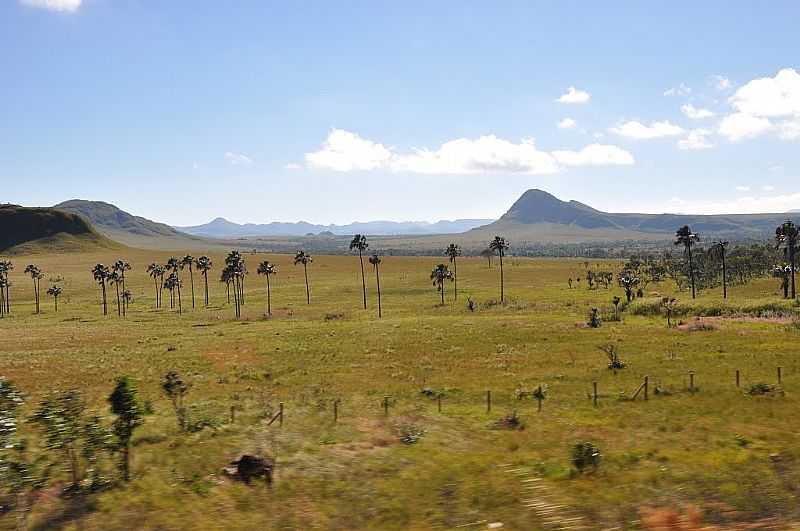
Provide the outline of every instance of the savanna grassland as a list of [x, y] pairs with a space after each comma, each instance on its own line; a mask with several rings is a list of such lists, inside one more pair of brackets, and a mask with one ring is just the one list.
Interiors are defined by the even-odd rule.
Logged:
[[[548, 512], [531, 502], [540, 497], [555, 507], [550, 525], [568, 529], [567, 514], [588, 529], [641, 529], [646, 508], [702, 509], [704, 521], [729, 529], [737, 522], [755, 522], [786, 530], [798, 519], [800, 370], [796, 353], [800, 332], [792, 323], [793, 305], [782, 301], [774, 278], [731, 287], [727, 303], [715, 292], [703, 292], [694, 303], [668, 281], [648, 286], [644, 305], [674, 294], [686, 325], [668, 329], [663, 315], [637, 315], [631, 307], [596, 330], [584, 326], [592, 306], [610, 316], [612, 295], [624, 297], [621, 289], [569, 289], [566, 279], [585, 274], [584, 260], [508, 258], [505, 271], [507, 305], [489, 304], [499, 296], [499, 268], [477, 257], [459, 259], [458, 302], [448, 281], [445, 306], [428, 278], [439, 257], [385, 257], [381, 266], [383, 318], [377, 316], [374, 272], [366, 261], [369, 310], [363, 310], [358, 257], [317, 255], [309, 266], [311, 304], [307, 306], [302, 268], [293, 266], [291, 255], [244, 255], [249, 271], [243, 317], [237, 322], [218, 277], [224, 254], [212, 254], [211, 307], [203, 309], [202, 278], [195, 272], [196, 309], [192, 310], [188, 272], [183, 271], [182, 316], [168, 308], [154, 309], [154, 286], [144, 269], [152, 261], [165, 262], [170, 253], [124, 249], [107, 252], [13, 257], [12, 313], [0, 322], [0, 373], [27, 394], [26, 413], [51, 391], [78, 388], [90, 409], [110, 420], [107, 399], [117, 376], [130, 375], [152, 410], [134, 436], [131, 480], [85, 496], [61, 497], [58, 493], [68, 476], [61, 471], [37, 497], [28, 523], [32, 528], [104, 529], [484, 529], [495, 522], [514, 530], [543, 529]], [[110, 264], [120, 257], [132, 263], [127, 282], [134, 296], [127, 318], [119, 318], [111, 295], [108, 317], [101, 314], [100, 291], [89, 272], [96, 262]], [[248, 486], [225, 478], [221, 469], [244, 452], [276, 458], [275, 483], [269, 490], [260, 481]], [[186, 399], [190, 419], [208, 427], [183, 434], [159, 383], [173, 369], [192, 385]], [[571, 447], [582, 440], [594, 443], [603, 454], [599, 468], [578, 475], [570, 461]], [[280, 273], [271, 279], [273, 317], [265, 318], [265, 278], [254, 274], [259, 261], [275, 261]], [[34, 315], [32, 284], [22, 271], [29, 262], [43, 269], [41, 315]], [[752, 383], [776, 383], [776, 367], [783, 367], [783, 391], [752, 397], [746, 391]], [[614, 373], [599, 346], [614, 343], [627, 367]], [[58, 275], [64, 289], [57, 314], [44, 291]], [[517, 399], [517, 390], [531, 391], [541, 385], [547, 390], [541, 413], [531, 398]], [[516, 411], [525, 429], [494, 429], [493, 423]], [[627, 400], [648, 374], [650, 400]], [[696, 327], [691, 313], [728, 313]], [[284, 426], [266, 424], [281, 402], [285, 408]], [[42, 444], [34, 426], [22, 425], [33, 449]], [[768, 318], [736, 317], [741, 309], [761, 308]], [[595, 408], [589, 395], [597, 381], [601, 400]], [[0, 516], [0, 527], [14, 527], [14, 515]], [[420, 392], [444, 393], [440, 413], [435, 399]], [[695, 392], [688, 391], [688, 371], [695, 371]], [[333, 422], [333, 401], [340, 400], [338, 424]], [[467, 309], [468, 296], [479, 304], [474, 314]], [[486, 390], [492, 390], [492, 411], [486, 408]], [[735, 370], [741, 370], [741, 388], [735, 387]], [[609, 261], [601, 267], [618, 270], [621, 264]], [[391, 396], [388, 416], [380, 402]], [[543, 490], [526, 490], [532, 483], [544, 484]], [[111, 477], [114, 462], [103, 463]]]

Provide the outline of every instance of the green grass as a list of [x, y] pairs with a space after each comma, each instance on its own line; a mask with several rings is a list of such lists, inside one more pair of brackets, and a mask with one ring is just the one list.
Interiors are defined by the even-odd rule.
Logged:
[[[116, 375], [130, 374], [155, 410], [135, 436], [132, 482], [76, 501], [43, 495], [31, 515], [34, 526], [78, 529], [193, 528], [448, 529], [474, 521], [503, 522], [507, 529], [536, 529], [542, 525], [522, 506], [527, 494], [499, 465], [510, 463], [534, 468], [561, 498], [598, 527], [636, 528], [641, 507], [700, 505], [710, 521], [725, 522], [730, 509], [744, 522], [774, 515], [785, 523], [797, 519], [795, 492], [800, 483], [800, 451], [796, 444], [800, 366], [794, 352], [800, 332], [778, 320], [715, 319], [712, 331], [668, 330], [663, 316], [624, 311], [621, 321], [590, 330], [584, 326], [591, 307], [608, 306], [616, 290], [567, 289], [567, 279], [583, 272], [583, 260], [508, 259], [506, 271], [508, 306], [485, 304], [499, 296], [499, 270], [476, 257], [459, 261], [459, 301], [453, 302], [450, 282], [444, 308], [427, 276], [440, 257], [385, 257], [382, 268], [384, 319], [377, 319], [373, 276], [368, 269], [369, 310], [361, 309], [361, 280], [356, 257], [316, 256], [309, 268], [312, 304], [306, 306], [302, 272], [286, 255], [245, 255], [250, 271], [266, 257], [277, 262], [280, 270], [272, 285], [274, 317], [265, 319], [264, 278], [249, 274], [243, 319], [236, 323], [220, 282], [211, 282], [212, 306], [202, 309], [200, 276], [195, 277], [198, 309], [191, 311], [188, 276], [184, 274], [184, 314], [153, 309], [153, 284], [143, 270], [148, 262], [167, 259], [166, 253], [130, 250], [124, 257], [135, 266], [128, 283], [136, 298], [127, 319], [102, 316], [89, 270], [95, 262], [113, 263], [117, 253], [36, 256], [29, 259], [44, 269], [43, 292], [52, 276], [65, 277], [58, 315], [43, 294], [43, 314], [34, 316], [30, 281], [21, 274], [28, 259], [16, 256], [11, 316], [0, 322], [0, 372], [27, 393], [31, 405], [51, 390], [77, 387], [94, 410], [108, 417], [106, 399]], [[678, 319], [690, 320], [694, 314], [737, 315], [745, 308], [793, 308], [779, 299], [776, 281], [766, 279], [730, 288], [728, 301], [709, 291], [693, 302], [667, 282], [647, 287], [649, 298], [675, 294], [689, 310]], [[179, 434], [169, 402], [160, 394], [159, 381], [168, 370], [177, 370], [193, 384], [186, 402], [220, 427], [189, 434]], [[269, 453], [277, 458], [276, 482], [272, 490], [229, 482], [221, 473], [222, 466], [244, 452]], [[591, 441], [600, 447], [604, 458], [597, 472], [578, 476], [570, 471], [570, 448], [579, 441]], [[784, 396], [746, 396], [751, 383], [775, 383], [776, 366], [783, 366]], [[627, 368], [613, 374], [599, 345], [616, 342]], [[516, 389], [531, 390], [540, 384], [548, 387], [541, 414], [533, 401], [516, 401]], [[514, 431], [490, 429], [496, 419], [517, 410], [526, 429]], [[618, 400], [634, 391], [647, 374], [652, 388], [648, 402]], [[265, 420], [283, 402], [287, 411], [283, 428], [265, 426]], [[445, 391], [442, 414], [437, 412], [436, 400], [420, 393], [424, 387]], [[594, 408], [589, 397], [593, 381], [599, 382], [600, 407]], [[686, 391], [688, 371], [696, 372], [697, 393]], [[384, 418], [380, 402], [387, 394], [393, 398], [389, 416]], [[341, 399], [339, 424], [332, 422], [332, 400]], [[415, 444], [402, 444], [400, 437], [407, 433], [423, 434]], [[466, 309], [467, 296], [482, 304], [475, 314]], [[485, 391], [493, 391], [493, 411], [486, 413]], [[235, 424], [227, 421], [231, 404], [240, 407]], [[742, 373], [742, 388], [734, 387], [735, 369]], [[215, 280], [224, 257], [215, 253]], [[655, 395], [655, 386], [672, 393]]]

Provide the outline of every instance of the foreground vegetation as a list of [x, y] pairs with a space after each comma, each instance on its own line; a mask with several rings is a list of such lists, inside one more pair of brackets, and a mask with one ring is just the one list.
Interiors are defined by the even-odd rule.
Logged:
[[[90, 418], [101, 428], [119, 430], [120, 412], [108, 399], [127, 375], [140, 406], [130, 441], [130, 482], [125, 482], [119, 452], [101, 454], [92, 471], [107, 480], [93, 489], [69, 489], [73, 471], [61, 452], [50, 451], [42, 425], [25, 421], [17, 426], [30, 454], [54, 465], [46, 484], [31, 497], [29, 527], [91, 529], [163, 528], [448, 529], [472, 523], [477, 530], [498, 522], [513, 530], [542, 527], [541, 515], [529, 506], [531, 496], [513, 470], [524, 469], [542, 480], [559, 501], [596, 527], [645, 527], [652, 506], [686, 512], [691, 504], [700, 508], [704, 520], [724, 526], [773, 518], [769, 525], [786, 530], [798, 517], [795, 491], [800, 485], [800, 453], [795, 444], [800, 368], [792, 351], [800, 333], [793, 323], [795, 305], [782, 299], [781, 284], [769, 277], [726, 288], [699, 290], [697, 300], [668, 281], [650, 282], [641, 295], [614, 310], [613, 297], [627, 298], [615, 282], [570, 288], [567, 279], [585, 278], [588, 270], [622, 272], [624, 262], [504, 258], [504, 304], [500, 304], [500, 261], [458, 256], [458, 299], [437, 291], [428, 273], [447, 257], [383, 257], [380, 262], [381, 320], [378, 316], [376, 277], [362, 274], [358, 256], [316, 256], [305, 263], [290, 255], [241, 255], [252, 270], [228, 301], [226, 284], [216, 281], [227, 256], [210, 253], [209, 307], [205, 309], [203, 277], [195, 276], [197, 299], [193, 310], [184, 270], [182, 291], [156, 309], [156, 290], [146, 264], [168, 262], [169, 254], [125, 250], [127, 304], [109, 291], [108, 316], [103, 315], [101, 288], [90, 273], [96, 264], [114, 264], [122, 253], [14, 257], [11, 312], [0, 321], [0, 374], [25, 396], [19, 418], [32, 419], [51, 393], [77, 390]], [[245, 484], [231, 480], [221, 470], [244, 453], [275, 459], [274, 482]], [[62, 287], [56, 312], [43, 289], [53, 283]], [[672, 314], [678, 326], [667, 327], [664, 298], [678, 300]], [[648, 375], [649, 400], [628, 400]], [[33, 262], [43, 276], [35, 284], [23, 268]], [[0, 527], [16, 526], [17, 512], [0, 516]], [[586, 326], [592, 308], [598, 308], [599, 328]], [[277, 272], [258, 275], [254, 269], [264, 261]], [[618, 358], [614, 370], [609, 370], [609, 344]], [[285, 417], [268, 426], [283, 403]], [[593, 381], [598, 383], [598, 406], [593, 405]], [[42, 283], [38, 315], [34, 289]], [[694, 314], [717, 316], [697, 323]]]

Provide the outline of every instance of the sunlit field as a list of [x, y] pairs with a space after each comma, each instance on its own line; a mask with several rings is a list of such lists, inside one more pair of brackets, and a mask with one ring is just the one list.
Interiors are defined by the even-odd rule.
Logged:
[[[593, 306], [606, 319], [613, 314], [612, 296], [625, 297], [620, 288], [570, 289], [566, 280], [586, 275], [584, 259], [505, 259], [505, 305], [499, 305], [499, 267], [481, 258], [464, 257], [458, 260], [458, 299], [448, 281], [444, 307], [429, 276], [440, 257], [384, 257], [380, 270], [384, 318], [378, 318], [374, 271], [366, 261], [368, 309], [364, 311], [358, 256], [314, 256], [309, 268], [311, 304], [307, 306], [303, 272], [288, 255], [244, 254], [249, 271], [242, 317], [237, 321], [218, 275], [225, 255], [212, 254], [209, 308], [204, 308], [202, 276], [194, 272], [195, 308], [187, 270], [182, 273], [182, 314], [168, 308], [154, 309], [154, 284], [144, 271], [149, 262], [166, 262], [167, 253], [130, 250], [120, 252], [13, 257], [11, 314], [0, 320], [0, 373], [27, 394], [26, 414], [49, 392], [76, 388], [93, 410], [110, 422], [107, 399], [117, 376], [130, 375], [152, 410], [134, 436], [131, 479], [96, 493], [65, 498], [57, 495], [69, 477], [61, 470], [34, 502], [30, 523], [34, 528], [99, 529], [484, 529], [501, 524], [507, 529], [633, 529], [645, 527], [656, 512], [701, 513], [704, 522], [726, 528], [749, 522], [785, 530], [798, 518], [800, 372], [796, 352], [800, 331], [792, 322], [793, 306], [780, 298], [778, 281], [769, 278], [730, 288], [727, 303], [718, 292], [701, 292], [695, 303], [669, 281], [647, 286], [645, 298], [595, 330], [585, 325]], [[103, 317], [99, 290], [90, 272], [95, 262], [109, 265], [120, 257], [133, 264], [126, 281], [134, 296], [126, 318], [118, 317], [113, 289], [109, 289], [109, 315]], [[230, 461], [245, 453], [275, 457], [274, 485], [235, 483], [221, 472]], [[180, 432], [171, 404], [161, 391], [161, 378], [173, 369], [192, 385], [185, 402], [199, 431]], [[679, 315], [680, 326], [668, 329], [664, 315], [635, 315], [634, 307], [674, 295], [689, 313], [724, 313], [698, 324], [692, 315]], [[574, 444], [591, 441], [603, 455], [598, 467], [577, 472], [570, 459]], [[43, 269], [41, 315], [34, 315], [32, 283], [22, 272], [29, 262]], [[269, 258], [280, 270], [271, 280], [273, 316], [266, 317], [266, 279], [256, 274], [257, 263]], [[602, 345], [615, 344], [626, 368], [611, 372]], [[44, 292], [56, 277], [63, 277], [58, 314]], [[761, 397], [747, 393], [753, 383], [777, 384], [777, 367], [782, 370], [782, 385]], [[43, 444], [35, 426], [20, 427], [35, 449]], [[498, 422], [515, 411], [522, 425], [513, 430]], [[648, 399], [629, 400], [648, 375]], [[266, 424], [284, 403], [284, 423]], [[545, 396], [540, 406], [529, 394], [541, 385]], [[3, 528], [17, 525], [12, 513], [0, 517]], [[606, 261], [600, 268], [619, 271], [620, 263]], [[115, 478], [114, 463], [107, 459], [105, 472]], [[597, 382], [599, 398], [593, 405], [593, 382]], [[478, 304], [474, 313], [467, 308], [468, 297]]]

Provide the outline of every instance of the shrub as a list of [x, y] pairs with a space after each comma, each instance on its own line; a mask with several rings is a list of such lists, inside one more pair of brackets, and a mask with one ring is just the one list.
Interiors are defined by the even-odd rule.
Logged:
[[425, 430], [418, 426], [410, 423], [408, 424], [401, 424], [396, 426], [395, 429], [400, 441], [401, 442], [408, 445], [414, 444], [420, 440], [425, 434]]
[[574, 445], [571, 452], [571, 461], [576, 470], [581, 473], [588, 468], [596, 469], [599, 465], [602, 456], [598, 448], [593, 444], [589, 442], [582, 442]]
[[509, 414], [504, 416], [492, 423], [491, 428], [493, 429], [520, 430], [524, 430], [524, 425], [521, 420], [516, 411]]
[[746, 393], [752, 396], [757, 396], [771, 394], [776, 391], [776, 386], [771, 384], [760, 382], [762, 383], [756, 383], [751, 385]]
[[616, 345], [611, 343], [604, 345], [597, 347], [605, 353], [609, 360], [608, 367], [609, 369], [614, 370], [622, 369], [626, 367], [626, 364], [619, 359], [619, 354]]

